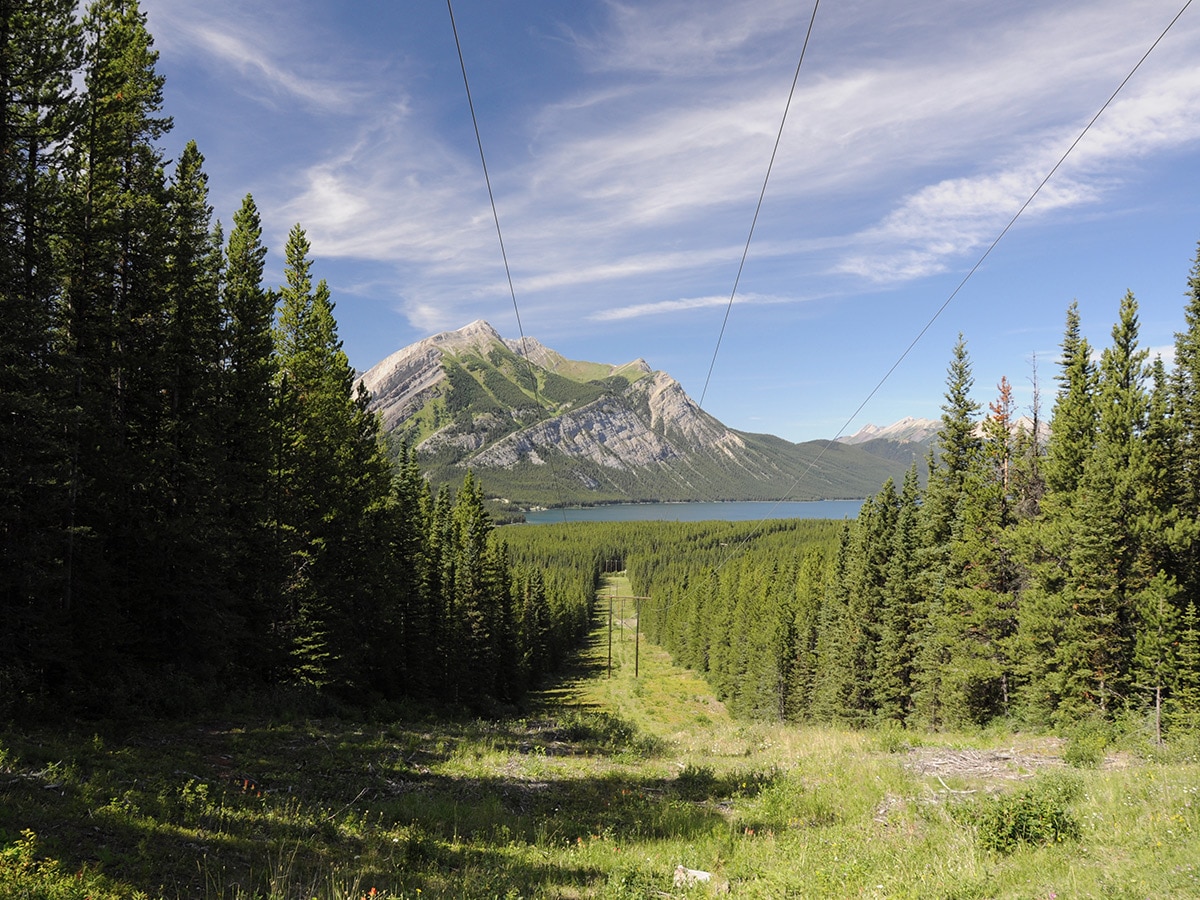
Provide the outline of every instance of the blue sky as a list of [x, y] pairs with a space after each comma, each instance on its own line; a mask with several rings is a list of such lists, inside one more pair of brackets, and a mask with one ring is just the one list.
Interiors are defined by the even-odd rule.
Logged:
[[[1185, 0], [984, 3], [949, 0], [843, 1], [820, 7], [738, 292], [704, 398], [704, 407], [731, 427], [805, 441], [940, 411], [947, 361], [960, 330], [974, 362], [976, 399], [986, 405], [1004, 375], [1028, 411], [1035, 359], [1047, 414], [1066, 307], [1077, 299], [1090, 342], [1105, 346], [1125, 290], [1139, 297], [1143, 344], [1169, 355], [1200, 233], [1200, 5], [1183, 16], [1001, 243], [861, 414], [846, 422], [1180, 8]], [[456, 0], [454, 8], [525, 333], [572, 358], [619, 364], [642, 356], [700, 400], [812, 9], [793, 0], [646, 0], [642, 2]], [[518, 336], [445, 2], [382, 0], [145, 0], [175, 127], [165, 144], [170, 157], [193, 137], [204, 152], [215, 213], [227, 224], [248, 191], [263, 214], [270, 279], [278, 282], [285, 233], [299, 221], [313, 242], [316, 275], [330, 281], [346, 351], [360, 370], [418, 339], [483, 318], [507, 337]]]

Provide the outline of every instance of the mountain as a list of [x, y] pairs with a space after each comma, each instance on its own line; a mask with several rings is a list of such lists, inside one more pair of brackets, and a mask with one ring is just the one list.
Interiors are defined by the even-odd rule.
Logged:
[[941, 426], [940, 420], [907, 417], [887, 426], [881, 427], [869, 423], [855, 434], [838, 438], [840, 442], [855, 445], [882, 440], [898, 443], [924, 443], [934, 437]]
[[940, 420], [907, 417], [889, 425], [881, 427], [869, 423], [854, 435], [839, 437], [838, 442], [856, 447], [865, 452], [901, 465], [906, 469], [916, 464], [922, 479], [927, 473], [926, 462], [941, 424]]
[[[854, 446], [872, 455], [884, 458], [908, 467], [916, 463], [920, 478], [924, 481], [928, 474], [927, 462], [936, 442], [938, 430], [943, 426], [940, 420], [907, 417], [889, 425], [882, 427], [869, 424], [853, 435], [838, 438], [839, 442]], [[1034, 430], [1034, 422], [1029, 416], [1022, 416], [1013, 420], [1011, 427], [1014, 434], [1022, 429], [1028, 434]], [[1039, 441], [1044, 445], [1050, 435], [1048, 422], [1040, 421], [1037, 428]], [[982, 421], [975, 428], [976, 435], [982, 438], [984, 434]]]
[[821, 499], [859, 498], [875, 493], [888, 477], [900, 478], [908, 466], [845, 443], [822, 441], [793, 444], [777, 437], [731, 430], [699, 407], [673, 378], [638, 359], [620, 366], [571, 360], [533, 339], [505, 340], [485, 321], [476, 321], [458, 330], [439, 334], [395, 352], [360, 377], [390, 436], [414, 446], [421, 465], [434, 483], [460, 482], [468, 468], [478, 474], [488, 492], [522, 506], [634, 501]]

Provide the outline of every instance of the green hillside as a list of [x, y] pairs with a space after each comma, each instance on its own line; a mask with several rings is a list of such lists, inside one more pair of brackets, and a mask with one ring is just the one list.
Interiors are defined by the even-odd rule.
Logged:
[[[478, 472], [488, 493], [519, 506], [547, 506], [656, 501], [818, 499], [857, 498], [873, 494], [888, 477], [899, 479], [907, 466], [848, 445], [824, 442], [793, 444], [773, 436], [729, 431], [694, 407], [681, 413], [686, 424], [693, 416], [700, 425], [732, 435], [741, 447], [717, 450], [698, 442], [677, 424], [670, 426], [650, 408], [648, 396], [631, 388], [650, 374], [636, 362], [620, 367], [573, 361], [551, 353], [554, 371], [535, 365], [498, 343], [483, 354], [475, 349], [444, 353], [441, 365], [447, 377], [416, 411], [391, 431], [395, 446], [417, 446], [421, 466], [434, 485], [459, 483], [468, 467]], [[526, 429], [574, 412], [590, 417], [634, 416], [655, 439], [669, 443], [675, 452], [667, 459], [628, 461], [611, 454], [598, 459], [571, 453]], [[480, 452], [524, 431], [535, 450], [501, 466], [479, 461]], [[596, 425], [598, 445], [610, 446], [602, 425]]]

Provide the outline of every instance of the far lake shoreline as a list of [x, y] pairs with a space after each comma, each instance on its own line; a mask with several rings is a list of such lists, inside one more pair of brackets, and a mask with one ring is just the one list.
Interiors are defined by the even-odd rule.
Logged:
[[854, 519], [865, 500], [675, 502], [609, 504], [585, 507], [569, 507], [529, 511], [524, 513], [526, 524], [550, 524], [567, 522], [698, 521], [749, 521], [771, 519]]

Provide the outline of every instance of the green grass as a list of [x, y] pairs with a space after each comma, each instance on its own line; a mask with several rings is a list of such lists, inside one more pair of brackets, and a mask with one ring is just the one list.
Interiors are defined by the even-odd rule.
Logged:
[[697, 676], [674, 666], [661, 650], [638, 641], [636, 680], [633, 601], [615, 599], [609, 669], [608, 595], [631, 593], [620, 579], [601, 594], [599, 624], [572, 672], [534, 699], [521, 717], [499, 722], [413, 718], [379, 722], [249, 717], [240, 720], [6, 728], [0, 736], [0, 897], [43, 898], [354, 898], [540, 897], [581, 898], [707, 896], [710, 887], [676, 888], [671, 880], [677, 864], [706, 871], [738, 897], [1132, 898], [1200, 896], [1200, 774], [1194, 754], [1169, 750], [1138, 754], [1116, 744], [1086, 769], [1066, 764], [1067, 741], [1016, 733], [919, 735], [735, 722]]

